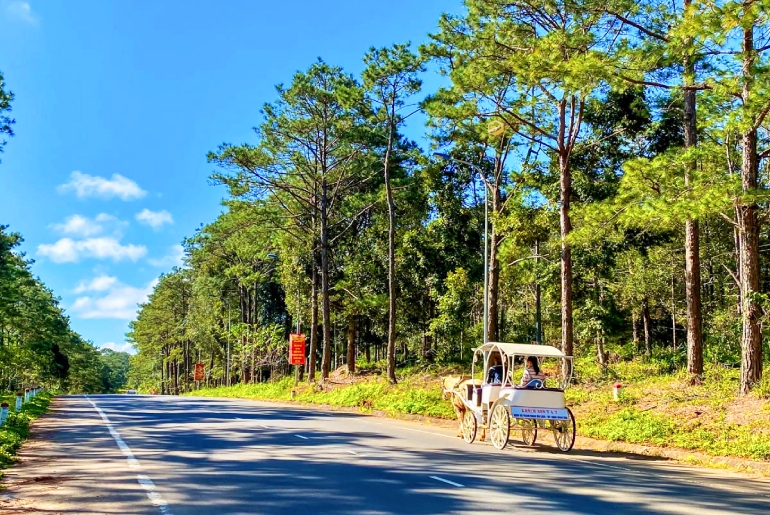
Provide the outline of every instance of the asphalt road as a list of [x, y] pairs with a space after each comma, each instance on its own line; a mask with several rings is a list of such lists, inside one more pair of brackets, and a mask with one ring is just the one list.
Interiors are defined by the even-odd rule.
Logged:
[[249, 514], [446, 514], [450, 513], [579, 514], [770, 514], [770, 483], [720, 471], [685, 467], [662, 460], [622, 458], [576, 450], [566, 455], [551, 450], [552, 436], [540, 436], [543, 446], [533, 450], [516, 446], [499, 452], [488, 443], [465, 444], [450, 431], [414, 423], [247, 401], [150, 396], [59, 397], [51, 413], [36, 424], [36, 437], [23, 452], [24, 463], [7, 472], [8, 493], [0, 506], [3, 513], [202, 515]]

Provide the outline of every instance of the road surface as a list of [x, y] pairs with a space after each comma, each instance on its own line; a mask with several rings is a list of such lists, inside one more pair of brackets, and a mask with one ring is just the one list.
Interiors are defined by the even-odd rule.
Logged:
[[515, 446], [500, 452], [487, 443], [466, 444], [449, 430], [408, 422], [248, 401], [155, 396], [60, 397], [52, 405], [52, 413], [36, 423], [36, 436], [23, 452], [24, 462], [6, 473], [7, 492], [0, 491], [0, 509], [3, 513], [184, 515], [267, 514], [447, 514], [452, 513], [625, 514], [770, 514], [770, 483], [720, 471], [686, 467], [666, 461], [640, 458], [632, 459], [579, 451], [565, 455], [551, 450], [552, 436], [538, 437], [546, 445], [535, 450]]

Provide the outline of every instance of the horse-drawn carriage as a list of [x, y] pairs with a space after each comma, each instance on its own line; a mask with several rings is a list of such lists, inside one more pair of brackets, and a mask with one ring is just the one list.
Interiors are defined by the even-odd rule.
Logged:
[[[498, 449], [506, 448], [511, 431], [520, 431], [524, 444], [531, 446], [535, 444], [539, 431], [552, 431], [557, 448], [565, 452], [571, 450], [574, 444], [576, 430], [574, 417], [570, 409], [565, 406], [564, 389], [569, 383], [572, 373], [572, 357], [564, 355], [559, 349], [546, 345], [535, 345], [489, 342], [474, 350], [471, 379], [462, 382], [458, 381], [444, 390], [447, 395], [451, 395], [459, 420], [460, 430], [465, 441], [472, 444], [480, 427], [488, 430], [493, 445]], [[536, 379], [524, 385], [517, 385], [514, 381], [517, 365], [521, 363], [518, 368], [524, 368], [529, 357], [541, 360], [553, 359], [559, 363], [559, 370], [569, 370], [568, 376], [558, 373], [559, 378]], [[490, 366], [499, 358], [502, 371], [494, 382], [488, 379]], [[483, 367], [480, 380], [476, 379], [476, 363], [480, 357]]]

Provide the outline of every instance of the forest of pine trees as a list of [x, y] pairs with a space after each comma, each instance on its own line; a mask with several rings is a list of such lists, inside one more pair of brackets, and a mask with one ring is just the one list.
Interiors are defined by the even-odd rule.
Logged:
[[[264, 381], [287, 372], [287, 336], [299, 326], [310, 342], [306, 378], [324, 381], [337, 366], [355, 372], [356, 361], [384, 361], [388, 379], [396, 381], [396, 367], [405, 363], [464, 362], [482, 340], [484, 196], [489, 214], [488, 337], [491, 341], [543, 342], [577, 355], [593, 355], [602, 367], [614, 360], [659, 357], [688, 372], [693, 382], [701, 380], [705, 365], [716, 363], [741, 369], [740, 393], [747, 393], [762, 380], [768, 300], [768, 181], [770, 89], [770, 4], [767, 0], [706, 2], [466, 0], [464, 15], [443, 15], [424, 46], [401, 44], [367, 51], [358, 77], [320, 59], [276, 89], [248, 143], [221, 146], [209, 153], [213, 183], [225, 193], [223, 214], [185, 240], [185, 265], [162, 276], [148, 302], [142, 305], [129, 334], [139, 353], [132, 358], [131, 381], [142, 388], [175, 394], [192, 389], [193, 363], [206, 364], [208, 385]], [[422, 84], [428, 73], [443, 75], [441, 89], [427, 90]], [[426, 121], [419, 142], [406, 137], [413, 133]]]

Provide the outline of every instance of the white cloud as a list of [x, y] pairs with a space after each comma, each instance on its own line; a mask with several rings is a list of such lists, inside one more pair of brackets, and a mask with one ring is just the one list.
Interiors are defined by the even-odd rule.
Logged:
[[15, 19], [23, 21], [32, 25], [38, 25], [39, 17], [32, 9], [28, 2], [17, 0], [4, 2], [7, 15], [12, 19]]
[[115, 217], [106, 213], [100, 213], [95, 218], [96, 222], [103, 223], [109, 223], [114, 222], [123, 225], [127, 225], [128, 222], [121, 221]]
[[158, 259], [148, 259], [149, 264], [153, 266], [160, 267], [170, 268], [183, 265], [184, 249], [182, 245], [173, 245], [170, 249], [168, 254], [162, 258]]
[[118, 282], [117, 278], [104, 275], [102, 275], [87, 281], [81, 281], [74, 290], [74, 293], [83, 293], [89, 291], [96, 291], [96, 292], [109, 290], [114, 285]]
[[52, 225], [54, 229], [65, 234], [71, 234], [81, 236], [92, 236], [101, 233], [103, 229], [103, 227], [95, 221], [83, 216], [75, 214], [66, 218], [64, 223]]
[[127, 259], [135, 262], [147, 253], [147, 248], [142, 245], [121, 245], [117, 239], [112, 237], [100, 237], [80, 240], [74, 240], [70, 238], [63, 238], [52, 244], [42, 244], [37, 247], [37, 253], [42, 256], [48, 257], [55, 263], [77, 262], [84, 258], [109, 259], [116, 261]]
[[122, 221], [111, 215], [104, 213], [100, 213], [93, 219], [76, 214], [66, 218], [64, 223], [56, 224], [52, 226], [56, 231], [74, 236], [87, 237], [96, 235], [102, 233], [108, 226], [113, 228], [116, 234], [120, 233], [120, 228], [129, 223]]
[[118, 197], [125, 201], [132, 200], [144, 197], [147, 192], [141, 189], [137, 183], [119, 174], [113, 174], [110, 180], [100, 176], [93, 176], [77, 171], [72, 171], [69, 182], [61, 185], [57, 188], [59, 192], [63, 193], [74, 190], [78, 198], [96, 197], [108, 199], [114, 197]]
[[157, 283], [157, 278], [146, 286], [139, 288], [127, 285], [117, 281], [110, 285], [103, 296], [85, 296], [77, 298], [70, 309], [76, 317], [84, 319], [117, 319], [130, 320], [135, 317], [139, 304], [145, 302]]
[[136, 351], [133, 346], [130, 342], [117, 343], [113, 342], [105, 342], [98, 346], [101, 348], [108, 348], [113, 350], [117, 352], [126, 352], [133, 355]]
[[154, 212], [146, 208], [135, 215], [136, 220], [145, 225], [148, 225], [157, 231], [164, 223], [173, 224], [173, 217], [168, 211], [164, 210], [158, 212]]

